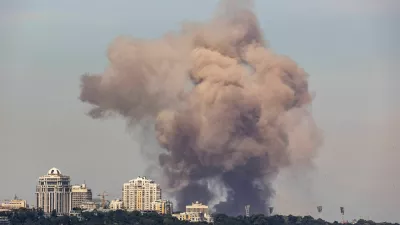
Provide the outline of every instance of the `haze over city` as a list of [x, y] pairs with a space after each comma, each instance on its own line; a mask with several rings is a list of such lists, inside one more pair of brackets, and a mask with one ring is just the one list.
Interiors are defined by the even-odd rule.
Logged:
[[[142, 138], [139, 130], [127, 129], [123, 118], [95, 120], [86, 115], [90, 107], [79, 100], [80, 86], [80, 76], [86, 72], [103, 72], [108, 65], [106, 53], [110, 43], [118, 36], [125, 35], [150, 39], [158, 38], [170, 30], [177, 30], [184, 21], [203, 21], [211, 18], [218, 2], [209, 0], [192, 2], [180, 0], [172, 2], [148, 1], [136, 1], [113, 3], [106, 1], [87, 2], [71, 1], [66, 2], [38, 1], [3, 1], [0, 5], [1, 52], [0, 83], [0, 145], [1, 153], [0, 174], [1, 178], [0, 199], [9, 199], [16, 194], [34, 205], [34, 192], [37, 179], [50, 168], [55, 166], [71, 177], [73, 183], [81, 183], [85, 180], [95, 193], [106, 191], [117, 197], [121, 194], [121, 185], [128, 180], [143, 175], [157, 176], [157, 171], [147, 169], [158, 160], [149, 161], [141, 152], [141, 148], [160, 148], [154, 137]], [[299, 174], [296, 168], [283, 169], [272, 183], [276, 194], [271, 201], [276, 213], [285, 214], [316, 215], [316, 206], [324, 205], [323, 218], [327, 220], [339, 220], [339, 206], [346, 207], [346, 219], [368, 219], [399, 222], [400, 179], [396, 173], [400, 168], [396, 161], [400, 156], [400, 142], [397, 137], [400, 130], [400, 103], [394, 90], [400, 82], [398, 74], [399, 69], [400, 49], [396, 41], [400, 36], [396, 23], [400, 18], [400, 3], [396, 1], [328, 1], [324, 3], [310, 0], [301, 3], [286, 1], [260, 1], [255, 1], [255, 12], [264, 36], [271, 48], [277, 53], [289, 56], [310, 75], [308, 79], [310, 92], [316, 93], [312, 106], [313, 117], [323, 137], [323, 143], [316, 152], [315, 163], [306, 174]]]

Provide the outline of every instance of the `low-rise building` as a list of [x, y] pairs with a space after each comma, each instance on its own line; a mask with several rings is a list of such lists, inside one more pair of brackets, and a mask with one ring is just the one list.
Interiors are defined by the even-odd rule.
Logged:
[[97, 207], [96, 203], [92, 201], [87, 201], [89, 202], [82, 202], [80, 206], [78, 207], [82, 210], [92, 210], [97, 209]]
[[120, 199], [114, 199], [116, 200], [112, 200], [109, 205], [109, 209], [114, 210], [119, 210], [123, 209], [123, 201]]
[[83, 219], [82, 215], [82, 211], [80, 210], [71, 210], [69, 214], [69, 216], [74, 217], [75, 217], [80, 221], [84, 220]]
[[0, 225], [10, 225], [11, 224], [10, 220], [6, 217], [1, 216], [0, 219]]
[[151, 210], [153, 210], [160, 214], [164, 214], [162, 215], [168, 214], [172, 214], [173, 210], [173, 203], [171, 201], [167, 200], [157, 200], [153, 202], [152, 202], [151, 206]]
[[209, 213], [209, 207], [198, 202], [196, 202], [191, 205], [186, 206], [186, 212], [172, 214], [172, 216], [178, 218], [179, 220], [183, 220], [193, 222], [212, 222], [212, 218], [210, 214]]
[[1, 208], [6, 209], [12, 209], [27, 208], [27, 204], [26, 200], [19, 199], [16, 195], [13, 200], [9, 201], [7, 201], [1, 204]]
[[212, 222], [212, 218], [210, 215], [201, 213], [193, 212], [184, 212], [180, 213], [175, 213], [171, 215], [176, 218], [183, 221], [198, 222]]
[[201, 213], [205, 214], [209, 214], [209, 207], [200, 203], [197, 201], [194, 203], [191, 204], [193, 205], [187, 205], [186, 208], [186, 212]]
[[196, 213], [192, 213], [182, 212], [180, 213], [176, 213], [172, 214], [172, 216], [177, 218], [178, 220], [185, 221], [189, 221], [193, 222], [197, 220], [196, 219], [195, 217], [199, 216], [194, 214]]

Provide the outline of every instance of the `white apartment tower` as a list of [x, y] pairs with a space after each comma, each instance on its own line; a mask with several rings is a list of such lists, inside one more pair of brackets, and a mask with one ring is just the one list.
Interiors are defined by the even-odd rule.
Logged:
[[71, 192], [70, 177], [62, 174], [57, 168], [51, 168], [46, 175], [39, 177], [38, 185], [36, 187], [36, 207], [42, 209], [46, 213], [51, 213], [54, 209], [59, 214], [66, 214], [70, 212], [71, 208]]
[[145, 177], [138, 177], [138, 178], [131, 180], [123, 185], [123, 207], [126, 209], [141, 211], [144, 210], [152, 210], [152, 203], [157, 200], [161, 200], [161, 189], [159, 184], [157, 184], [152, 180], [148, 179]]

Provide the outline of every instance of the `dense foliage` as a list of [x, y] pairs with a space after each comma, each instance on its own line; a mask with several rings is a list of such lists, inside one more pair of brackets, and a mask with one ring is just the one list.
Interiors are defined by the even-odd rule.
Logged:
[[[0, 216], [4, 216], [8, 217], [13, 225], [20, 225], [18, 224], [31, 225], [37, 224], [44, 225], [68, 225], [81, 224], [94, 225], [105, 224], [120, 225], [124, 224], [139, 225], [168, 225], [201, 224], [205, 225], [208, 223], [192, 223], [184, 221], [180, 221], [168, 215], [167, 216], [163, 216], [156, 214], [142, 214], [139, 212], [127, 212], [122, 210], [106, 212], [82, 212], [82, 218], [65, 216], [58, 216], [54, 213], [47, 217], [46, 217], [42, 211], [22, 209], [9, 212], [0, 212]], [[330, 223], [319, 219], [315, 219], [310, 216], [301, 217], [299, 216], [283, 216], [277, 215], [271, 216], [257, 215], [253, 215], [249, 217], [238, 216], [236, 217], [230, 217], [223, 214], [216, 214], [214, 217], [214, 225], [330, 225], [339, 224], [338, 222]], [[372, 221], [359, 220], [354, 224], [359, 225], [372, 225], [379, 224]], [[388, 225], [391, 223], [380, 223], [380, 225]]]

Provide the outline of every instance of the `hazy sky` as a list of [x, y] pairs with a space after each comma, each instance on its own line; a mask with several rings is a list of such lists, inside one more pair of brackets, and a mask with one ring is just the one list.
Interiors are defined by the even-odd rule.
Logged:
[[[123, 120], [114, 119], [101, 121], [92, 120], [85, 115], [89, 107], [78, 100], [81, 74], [87, 72], [102, 72], [107, 65], [106, 52], [109, 43], [118, 35], [131, 35], [146, 38], [155, 38], [172, 29], [177, 29], [183, 20], [203, 20], [209, 18], [217, 4], [217, 0], [181, 0], [163, 1], [159, 0], [83, 1], [74, 0], [64, 1], [39, 0], [35, 1], [1, 0], [0, 5], [0, 191], [0, 199], [10, 199], [16, 194], [34, 204], [34, 194], [37, 178], [54, 166], [72, 178], [73, 183], [81, 183], [85, 180], [97, 195], [100, 191], [108, 191], [113, 198], [120, 196], [123, 183], [140, 175], [145, 175], [145, 161], [139, 152], [139, 145], [127, 131]], [[340, 220], [339, 206], [345, 206], [346, 219], [360, 218], [400, 222], [400, 102], [397, 88], [400, 84], [400, 28], [400, 0], [339, 0], [321, 1], [317, 0], [285, 1], [259, 0], [256, 4], [256, 11], [267, 39], [276, 52], [288, 55], [300, 64], [310, 75], [310, 87], [317, 95], [312, 109], [319, 126], [323, 131], [325, 141], [317, 156], [315, 169], [306, 177], [291, 176], [290, 171], [283, 173], [276, 182], [277, 194], [274, 204], [277, 213], [310, 213], [316, 217], [316, 205], [323, 205], [323, 219]]]

